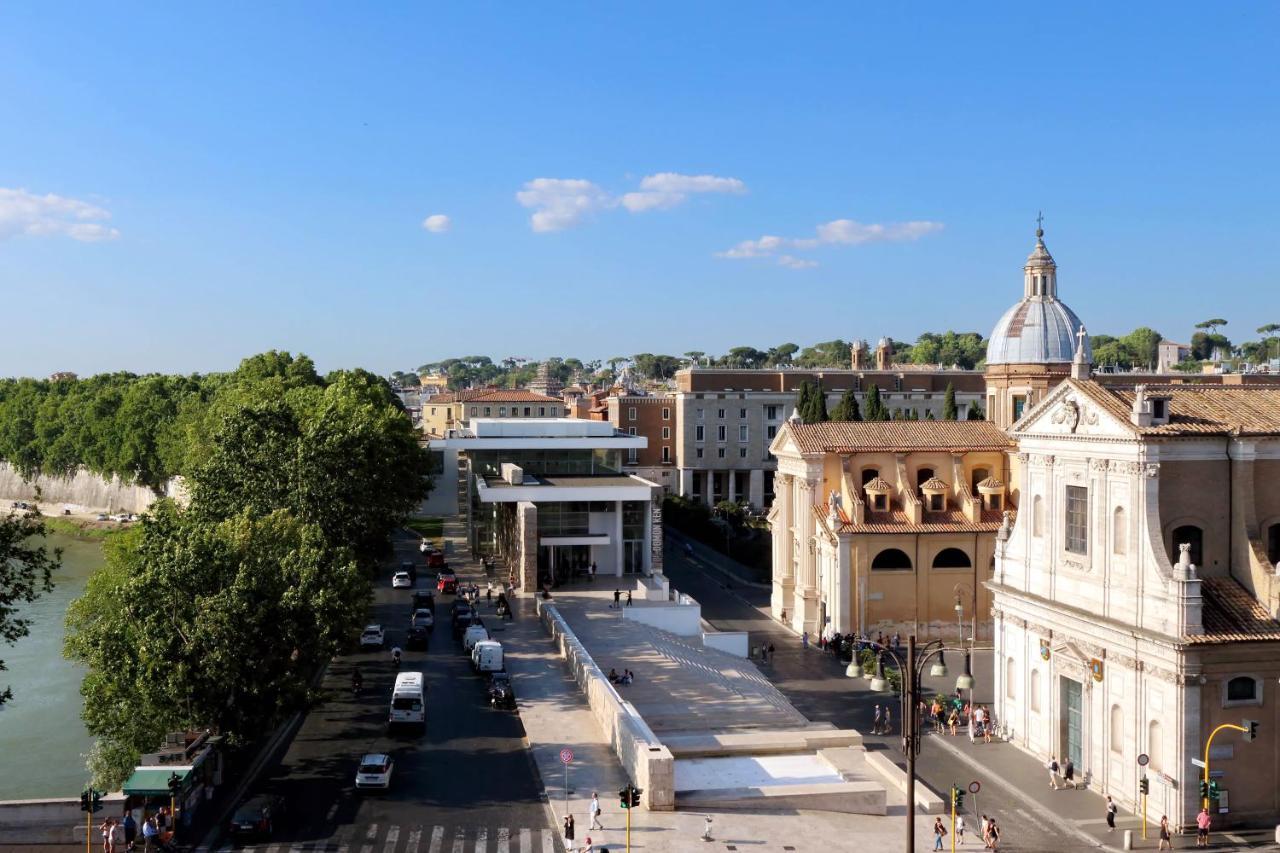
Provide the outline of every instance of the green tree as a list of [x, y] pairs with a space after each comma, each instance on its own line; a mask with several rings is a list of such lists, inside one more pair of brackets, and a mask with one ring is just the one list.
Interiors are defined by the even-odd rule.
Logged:
[[1149, 369], [1153, 369], [1158, 362], [1158, 357], [1159, 344], [1163, 336], [1157, 331], [1148, 327], [1139, 327], [1125, 336], [1122, 340], [1125, 346], [1132, 355], [1132, 366]]
[[[41, 544], [46, 532], [41, 516], [34, 512], [20, 513], [12, 512], [0, 516], [0, 643], [11, 645], [29, 634], [29, 619], [18, 615], [19, 605], [32, 603], [41, 594], [52, 590], [52, 572], [60, 564], [61, 552], [56, 549], [50, 552]], [[11, 689], [6, 685], [0, 692], [0, 708], [13, 696]], [[0, 672], [7, 670], [4, 661], [0, 658]]]
[[958, 420], [958, 409], [956, 404], [954, 384], [949, 382], [946, 388], [944, 396], [942, 416], [944, 420], [953, 421]]
[[830, 420], [840, 422], [855, 422], [863, 420], [856, 394], [852, 388], [845, 391], [835, 409], [831, 411]]
[[811, 410], [812, 420], [806, 419], [806, 423], [820, 423], [829, 421], [830, 417], [828, 412], [826, 400], [826, 394], [820, 382], [815, 384], [813, 393], [811, 397]]
[[882, 400], [880, 392], [877, 385], [872, 384], [867, 393], [865, 419], [868, 421], [888, 421], [890, 418], [889, 412]]
[[967, 415], [966, 420], [976, 421], [985, 420], [985, 415], [983, 409], [976, 403], [970, 405]]
[[1228, 320], [1220, 318], [1212, 318], [1195, 324], [1196, 329], [1208, 330], [1209, 334], [1216, 334], [1218, 327], [1228, 325]]

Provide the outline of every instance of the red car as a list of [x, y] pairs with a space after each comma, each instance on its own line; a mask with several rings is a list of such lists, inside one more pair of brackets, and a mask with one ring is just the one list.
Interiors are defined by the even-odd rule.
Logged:
[[444, 552], [433, 549], [426, 554], [427, 568], [443, 569], [446, 565]]
[[449, 570], [439, 573], [437, 580], [437, 590], [442, 593], [452, 594], [456, 594], [457, 590], [457, 579], [455, 574]]

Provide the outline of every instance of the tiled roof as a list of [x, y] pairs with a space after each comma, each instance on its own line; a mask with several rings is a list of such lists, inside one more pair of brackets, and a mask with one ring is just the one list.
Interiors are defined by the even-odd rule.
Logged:
[[1271, 617], [1265, 606], [1258, 602], [1235, 578], [1225, 577], [1202, 578], [1201, 587], [1203, 601], [1202, 620], [1205, 631], [1204, 635], [1192, 635], [1184, 637], [1184, 641], [1197, 644], [1269, 640], [1280, 640], [1280, 622]]
[[507, 390], [491, 390], [474, 397], [468, 398], [468, 402], [507, 403], [513, 402], [520, 403], [528, 402], [533, 403], [552, 403], [559, 404], [563, 402], [561, 398], [543, 395], [523, 389], [511, 389]]
[[[978, 522], [972, 522], [961, 511], [952, 509], [938, 512], [925, 511], [920, 524], [912, 524], [905, 512], [897, 508], [887, 511], [867, 511], [865, 515], [866, 521], [860, 525], [847, 521], [847, 516], [841, 513], [842, 522], [837, 529], [838, 533], [863, 534], [939, 533], [976, 532], [994, 532], [1000, 528], [1003, 521], [1003, 512], [984, 510]], [[815, 506], [814, 511], [822, 518], [826, 518], [828, 510], [825, 506]]]
[[1005, 486], [1003, 482], [994, 476], [990, 476], [976, 484], [979, 489], [985, 488], [990, 489], [1003, 489]]
[[[1268, 386], [1145, 385], [1146, 395], [1168, 398], [1169, 423], [1134, 429], [1141, 434], [1161, 436], [1241, 434], [1246, 435], [1280, 435], [1280, 388]], [[1092, 381], [1077, 384], [1090, 399], [1118, 419], [1128, 423], [1135, 394], [1134, 386], [1104, 386]]]
[[787, 424], [801, 453], [836, 452], [840, 453], [933, 451], [1004, 450], [1012, 446], [1010, 438], [993, 423], [985, 421], [892, 421], [888, 422], [828, 422], [813, 424]]
[[920, 486], [921, 489], [927, 491], [944, 491], [949, 489], [949, 485], [935, 476], [923, 482]]
[[877, 476], [863, 485], [863, 487], [867, 492], [882, 493], [887, 493], [893, 491], [893, 487], [881, 477]]
[[487, 388], [482, 389], [466, 389], [455, 391], [447, 391], [432, 396], [429, 400], [430, 403], [444, 403], [465, 402], [486, 394], [491, 393], [497, 389]]

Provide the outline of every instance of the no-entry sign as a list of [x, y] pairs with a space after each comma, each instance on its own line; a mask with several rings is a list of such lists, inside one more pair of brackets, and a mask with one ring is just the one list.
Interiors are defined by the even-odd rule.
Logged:
[[968, 787], [969, 792], [973, 794], [977, 794], [980, 790], [981, 786], [979, 782], [975, 780], [976, 781], [972, 781]]
[[571, 749], [567, 748], [563, 748], [560, 752], [560, 760], [567, 765], [573, 760], [573, 753]]

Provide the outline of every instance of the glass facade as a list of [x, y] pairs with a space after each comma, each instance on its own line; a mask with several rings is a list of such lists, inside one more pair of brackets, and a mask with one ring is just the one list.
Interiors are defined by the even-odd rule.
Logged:
[[468, 453], [474, 472], [482, 476], [499, 476], [502, 462], [516, 464], [526, 473], [533, 475], [577, 475], [610, 475], [621, 473], [621, 452], [615, 449], [587, 449], [565, 450], [526, 449], [516, 450], [472, 451]]

